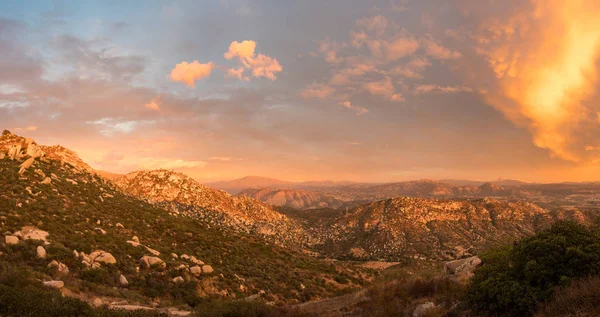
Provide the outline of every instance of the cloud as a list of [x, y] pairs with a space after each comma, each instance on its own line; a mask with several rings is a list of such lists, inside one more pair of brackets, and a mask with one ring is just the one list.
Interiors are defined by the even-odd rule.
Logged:
[[225, 59], [230, 60], [237, 58], [244, 65], [241, 73], [239, 68], [230, 75], [235, 75], [242, 80], [242, 74], [245, 68], [251, 70], [252, 76], [257, 78], [264, 77], [272, 80], [276, 80], [276, 73], [282, 72], [282, 67], [276, 59], [262, 54], [255, 55], [256, 41], [246, 40], [241, 42], [233, 41], [230, 45], [228, 51], [224, 55]]
[[473, 89], [465, 86], [449, 86], [429, 85], [417, 85], [415, 88], [415, 94], [425, 94], [429, 93], [440, 94], [450, 94], [464, 92], [473, 92]]
[[362, 115], [368, 112], [369, 111], [365, 108], [358, 106], [354, 105], [349, 101], [343, 101], [345, 102], [341, 102], [340, 104], [348, 109], [354, 110], [356, 113], [356, 115]]
[[154, 98], [150, 101], [150, 102], [144, 105], [146, 108], [152, 110], [156, 111], [160, 110], [160, 105], [161, 101], [159, 96], [158, 96]]
[[148, 157], [143, 157], [145, 158], [133, 159], [138, 164], [135, 164], [145, 170], [166, 169], [189, 168], [200, 168], [204, 167], [208, 164], [203, 161], [192, 161], [177, 159], [171, 159]]
[[185, 61], [176, 65], [172, 70], [170, 76], [173, 81], [178, 82], [182, 82], [191, 87], [195, 87], [195, 81], [210, 76], [212, 71], [215, 66], [214, 63], [210, 62], [205, 64], [201, 64], [196, 60], [191, 63], [185, 62]]
[[378, 81], [371, 81], [364, 84], [363, 88], [371, 94], [381, 96], [387, 97], [391, 101], [399, 102], [404, 100], [401, 94], [396, 92], [390, 77], [386, 77], [385, 79]]
[[30, 126], [14, 128], [14, 130], [19, 131], [35, 131], [39, 128], [37, 126], [29, 125]]
[[400, 76], [406, 78], [415, 79], [419, 79], [423, 78], [422, 72], [427, 68], [431, 66], [431, 62], [426, 58], [422, 57], [420, 58], [416, 58], [412, 60], [406, 64], [394, 67], [387, 74]]
[[233, 68], [229, 69], [227, 73], [227, 76], [233, 78], [237, 78], [241, 80], [249, 81], [251, 79], [248, 77], [243, 75], [245, 69], [243, 68], [245, 67], [241, 67], [236, 69]]
[[211, 157], [207, 160], [213, 161], [226, 162], [232, 161], [234, 159], [230, 157], [223, 157], [217, 156], [215, 157]]
[[462, 54], [459, 52], [445, 47], [431, 39], [424, 40], [424, 44], [427, 55], [439, 60], [450, 60], [462, 58]]
[[[568, 161], [583, 162], [598, 159], [584, 150], [588, 146], [597, 146], [600, 132], [596, 116], [600, 99], [596, 92], [598, 80], [598, 67], [596, 62], [600, 52], [600, 21], [596, 18], [600, 13], [600, 4], [591, 1], [534, 0], [503, 11], [497, 5], [486, 8], [468, 8], [472, 11], [476, 10], [478, 16], [483, 17], [476, 32], [472, 35], [477, 53], [485, 58], [490, 71], [477, 71], [474, 83], [489, 92], [485, 94], [486, 100], [514, 123], [527, 128], [533, 136], [535, 146], [549, 150], [551, 155]], [[481, 77], [489, 73], [490, 77]]]
[[331, 95], [335, 90], [332, 87], [325, 84], [314, 83], [310, 85], [304, 90], [299, 95], [305, 98], [311, 98], [324, 99]]

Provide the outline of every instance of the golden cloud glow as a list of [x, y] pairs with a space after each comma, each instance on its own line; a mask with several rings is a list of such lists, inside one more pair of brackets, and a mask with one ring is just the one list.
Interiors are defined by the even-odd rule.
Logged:
[[160, 97], [154, 97], [149, 103], [145, 104], [145, 107], [148, 109], [156, 111], [160, 110]]
[[188, 63], [184, 61], [184, 62], [177, 64], [175, 68], [172, 70], [170, 75], [172, 80], [178, 82], [182, 82], [191, 87], [195, 87], [195, 81], [206, 77], [210, 76], [211, 73], [215, 65], [211, 62], [204, 64], [202, 64], [197, 61], [193, 61], [192, 63]]
[[[504, 113], [507, 118], [518, 124], [527, 126], [531, 132], [536, 146], [550, 150], [552, 155], [575, 162], [586, 160], [585, 150], [590, 148], [586, 134], [590, 133], [589, 129], [597, 129], [595, 103], [584, 102], [593, 97], [597, 76], [596, 61], [599, 53], [600, 33], [600, 4], [591, 0], [533, 0], [506, 19], [491, 18], [483, 24], [479, 34], [475, 37], [477, 41], [476, 50], [485, 56], [497, 79], [489, 91], [485, 96], [492, 105]], [[582, 133], [585, 128], [588, 133]]]
[[256, 41], [245, 40], [241, 42], [233, 41], [230, 45], [228, 51], [224, 55], [224, 59], [231, 60], [237, 57], [245, 67], [228, 72], [230, 76], [238, 77], [239, 79], [246, 78], [242, 75], [245, 69], [251, 70], [253, 77], [265, 77], [272, 80], [277, 79], [275, 74], [282, 71], [282, 67], [276, 59], [262, 54], [255, 55]]

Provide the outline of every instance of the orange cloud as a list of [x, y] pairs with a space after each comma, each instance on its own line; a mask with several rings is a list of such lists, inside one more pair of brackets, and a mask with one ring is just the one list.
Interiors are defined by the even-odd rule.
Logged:
[[373, 95], [377, 95], [387, 97], [391, 101], [395, 101], [397, 102], [405, 100], [400, 93], [396, 93], [395, 89], [393, 85], [390, 77], [386, 77], [386, 78], [380, 81], [373, 81], [365, 83], [363, 87], [368, 92]]
[[[564, 1], [560, 0], [533, 0], [521, 6], [513, 8], [512, 15], [502, 18], [492, 17], [482, 22], [478, 32], [473, 36], [476, 41], [476, 51], [485, 58], [495, 78], [489, 86], [484, 86], [488, 102], [504, 114], [510, 120], [529, 129], [535, 145], [549, 150], [551, 155], [575, 162], [591, 161], [597, 159], [586, 153], [585, 148], [598, 143], [597, 137], [600, 132], [596, 116], [598, 97], [595, 93], [598, 81], [596, 61], [599, 55], [600, 35], [600, 3], [581, 0]], [[476, 80], [481, 85], [488, 81]]]
[[184, 62], [178, 64], [172, 70], [170, 75], [172, 80], [176, 82], [182, 82], [191, 87], [195, 87], [195, 81], [206, 77], [210, 76], [211, 73], [215, 65], [211, 62], [204, 64], [202, 64], [197, 61], [193, 61], [192, 63], [188, 63], [184, 61]]
[[331, 87], [325, 84], [323, 84], [313, 83], [300, 93], [301, 96], [305, 98], [311, 98], [324, 99], [333, 93], [335, 90]]
[[450, 94], [464, 92], [473, 92], [473, 89], [463, 86], [449, 86], [429, 85], [417, 85], [415, 88], [415, 93], [418, 94], [434, 93], [439, 94]]
[[[262, 54], [255, 55], [256, 41], [246, 40], [241, 42], [233, 41], [230, 45], [228, 51], [223, 55], [227, 60], [231, 60], [235, 58], [239, 59], [245, 69], [251, 70], [252, 76], [257, 78], [264, 77], [273, 80], [277, 79], [275, 74], [282, 71], [282, 67], [276, 59]], [[244, 70], [237, 69], [230, 75], [235, 75], [242, 80], [241, 74]]]
[[36, 126], [31, 125], [21, 128], [22, 127], [14, 128], [14, 130], [19, 131], [35, 131], [39, 128]]
[[241, 80], [249, 81], [250, 80], [249, 77], [242, 76], [245, 70], [243, 67], [241, 67], [236, 69], [233, 68], [229, 69], [227, 74], [228, 76], [233, 78], [237, 78]]
[[356, 115], [362, 115], [368, 112], [368, 111], [366, 108], [354, 105], [349, 101], [345, 101], [341, 103], [339, 103], [348, 109], [354, 110], [356, 113]]
[[459, 59], [462, 55], [460, 52], [449, 49], [437, 43], [431, 39], [424, 40], [424, 44], [427, 55], [428, 55], [436, 59], [443, 60]]
[[151, 110], [157, 111], [160, 110], [160, 97], [156, 96], [158, 97], [153, 98], [149, 103], [145, 104], [145, 107]]

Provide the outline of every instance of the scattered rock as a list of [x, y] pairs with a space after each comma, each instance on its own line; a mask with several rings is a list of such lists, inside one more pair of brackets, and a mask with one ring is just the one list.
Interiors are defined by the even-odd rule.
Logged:
[[95, 298], [92, 303], [93, 306], [97, 308], [102, 306], [104, 304], [102, 300], [99, 298]]
[[140, 259], [140, 263], [144, 265], [147, 268], [155, 267], [166, 268], [166, 263], [161, 259], [157, 257], [151, 256], [144, 256]]
[[412, 315], [412, 317], [422, 317], [426, 316], [427, 311], [428, 311], [435, 308], [437, 306], [432, 302], [428, 302], [418, 305]]
[[8, 236], [5, 236], [5, 243], [8, 245], [15, 245], [19, 243], [19, 238], [15, 236], [10, 235], [6, 235]]
[[140, 241], [138, 237], [137, 236], [133, 236], [131, 240], [132, 241], [137, 242], [135, 243], [140, 243]]
[[46, 286], [58, 289], [60, 289], [64, 287], [64, 282], [59, 280], [53, 280], [51, 281], [45, 281], [42, 283]]
[[455, 279], [462, 280], [468, 279], [473, 276], [475, 269], [480, 266], [482, 262], [480, 258], [476, 256], [468, 258], [446, 262], [444, 265], [444, 273]]
[[198, 265], [204, 265], [205, 263], [203, 261], [199, 260], [194, 256], [191, 256], [190, 259], [191, 262]]
[[36, 250], [38, 259], [39, 258], [44, 259], [46, 258], [46, 251], [44, 247], [40, 246], [38, 246]]
[[202, 274], [202, 268], [199, 266], [194, 266], [190, 268], [190, 273], [194, 275], [194, 276], [198, 276]]
[[117, 223], [116, 226], [118, 228], [124, 228], [124, 227], [121, 223]]
[[101, 228], [95, 228], [94, 230], [101, 234], [105, 235], [106, 233], [106, 231]]
[[19, 231], [14, 233], [16, 234], [13, 235], [21, 237], [21, 239], [26, 240], [40, 240], [46, 242], [47, 242], [47, 238], [49, 234], [48, 232], [32, 226], [25, 226]]
[[190, 258], [190, 256], [186, 254], [183, 254], [179, 257], [183, 260], [189, 260]]
[[66, 181], [74, 185], [78, 185], [78, 183], [76, 181], [69, 178], [67, 178]]
[[185, 282], [184, 281], [183, 277], [179, 276], [178, 276], [174, 278], [173, 277], [172, 281], [177, 284], [181, 283]]
[[125, 276], [121, 274], [119, 277], [119, 281], [121, 286], [126, 286], [128, 285], [128, 281], [126, 277]]
[[175, 259], [178, 259], [178, 255], [175, 253], [171, 253], [171, 257]]
[[46, 177], [41, 183], [42, 184], [50, 184], [52, 180], [51, 179], [50, 177]]
[[56, 268], [59, 273], [65, 274], [69, 273], [69, 270], [67, 266], [63, 263], [53, 260], [48, 265], [49, 268]]
[[107, 252], [100, 250], [98, 250], [93, 252], [89, 255], [89, 259], [93, 262], [92, 264], [92, 268], [94, 263], [109, 264], [116, 264], [117, 262], [113, 255]]
[[205, 274], [209, 274], [214, 272], [213, 268], [209, 265], [203, 265], [202, 268], [202, 272]]

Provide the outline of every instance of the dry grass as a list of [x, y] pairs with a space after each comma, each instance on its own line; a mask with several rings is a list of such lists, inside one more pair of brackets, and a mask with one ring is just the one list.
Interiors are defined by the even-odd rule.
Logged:
[[596, 276], [580, 280], [574, 282], [568, 287], [557, 290], [553, 296], [540, 310], [535, 317], [565, 316], [563, 317], [585, 317], [600, 316], [600, 276]]

